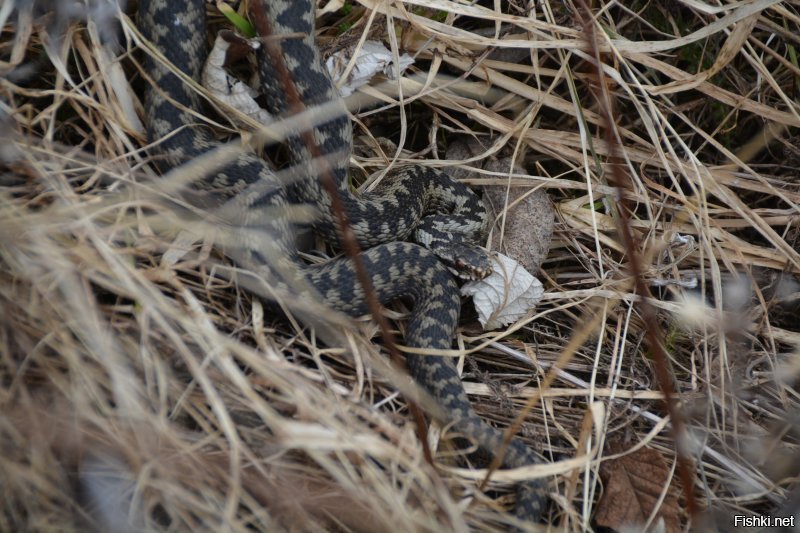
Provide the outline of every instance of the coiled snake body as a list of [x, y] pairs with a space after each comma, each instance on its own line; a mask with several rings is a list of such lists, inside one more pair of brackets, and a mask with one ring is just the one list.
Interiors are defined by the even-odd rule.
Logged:
[[[475, 253], [470, 243], [485, 227], [485, 215], [479, 200], [464, 186], [437, 171], [416, 167], [405, 170], [389, 187], [369, 197], [356, 195], [348, 188], [347, 171], [350, 156], [351, 128], [343, 106], [341, 116], [313, 129], [315, 141], [329, 159], [348, 217], [364, 250], [362, 259], [381, 304], [401, 297], [413, 301], [414, 309], [404, 338], [408, 346], [435, 349], [450, 349], [460, 309], [458, 288], [447, 268], [456, 268], [471, 260], [463, 256]], [[274, 284], [290, 284], [292, 275], [311, 286], [327, 305], [355, 316], [368, 312], [350, 260], [340, 259], [313, 266], [305, 265], [298, 256], [289, 219], [280, 215], [281, 208], [299, 200], [316, 205], [321, 212], [314, 229], [334, 242], [338, 242], [337, 230], [331, 214], [330, 201], [315, 176], [307, 147], [297, 137], [287, 140], [295, 167], [305, 172], [305, 179], [286, 188], [262, 159], [251, 153], [240, 153], [234, 162], [194, 184], [193, 198], [198, 205], [231, 208], [238, 213], [237, 224], [262, 231], [270, 238], [250, 240], [229, 255]], [[148, 84], [145, 95], [145, 118], [148, 136], [165, 167], [178, 166], [219, 146], [210, 130], [197, 122], [201, 107], [198, 94], [160, 62], [148, 56], [144, 68], [153, 85]], [[274, 35], [288, 35], [281, 42], [283, 59], [306, 106], [341, 101], [322, 65], [314, 40], [314, 3], [304, 0], [263, 2]], [[207, 52], [204, 0], [177, 2], [167, 0], [141, 0], [139, 25], [143, 34], [176, 67], [197, 81]], [[410, 374], [439, 403], [446, 423], [491, 453], [501, 446], [503, 433], [484, 424], [472, 409], [451, 358], [414, 355], [406, 356]], [[535, 481], [520, 483], [515, 510], [520, 519], [539, 521], [546, 500], [542, 483]], [[260, 51], [259, 70], [272, 114], [285, 115], [289, 107], [266, 52]], [[513, 467], [534, 464], [538, 458], [520, 441], [513, 438], [503, 458], [503, 465]], [[435, 254], [419, 245], [401, 241], [413, 233], [417, 241], [435, 250]], [[478, 274], [486, 267], [479, 263]]]

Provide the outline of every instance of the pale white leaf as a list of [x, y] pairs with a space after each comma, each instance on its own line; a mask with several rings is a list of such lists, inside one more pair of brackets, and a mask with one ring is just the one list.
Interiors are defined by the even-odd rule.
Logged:
[[[378, 41], [365, 41], [358, 50], [353, 67], [347, 75], [345, 83], [341, 85], [339, 91], [342, 97], [348, 96], [360, 87], [367, 84], [375, 74], [382, 73], [391, 78], [394, 78], [395, 68], [393, 64], [393, 53]], [[346, 72], [348, 65], [352, 59], [352, 50], [344, 49], [330, 56], [326, 62], [326, 67], [334, 80], [339, 80]], [[401, 73], [407, 69], [415, 61], [407, 53], [399, 56]]]
[[493, 260], [493, 271], [491, 275], [481, 281], [472, 281], [465, 284], [461, 290], [462, 295], [473, 297], [474, 304], [479, 316], [479, 320], [485, 330], [496, 329], [516, 321], [525, 316], [541, 299], [544, 293], [543, 287], [540, 281], [528, 272], [524, 267], [514, 260], [501, 254], [496, 254]]
[[204, 87], [221, 101], [263, 124], [269, 123], [271, 118], [267, 111], [260, 107], [254, 98], [259, 94], [244, 82], [230, 75], [224, 68], [225, 59], [230, 43], [218, 34], [213, 47], [204, 64], [201, 81]]

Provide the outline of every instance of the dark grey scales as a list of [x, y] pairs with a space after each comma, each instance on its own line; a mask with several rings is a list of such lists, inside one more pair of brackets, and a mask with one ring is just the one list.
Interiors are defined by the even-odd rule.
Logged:
[[[330, 162], [350, 221], [362, 248], [364, 265], [382, 304], [401, 297], [413, 301], [414, 308], [406, 330], [405, 344], [417, 348], [450, 349], [460, 310], [459, 290], [449, 271], [464, 263], [475, 264], [472, 277], [480, 277], [488, 264], [472, 244], [486, 227], [486, 217], [479, 199], [467, 188], [438, 171], [421, 167], [406, 167], [387, 186], [373, 194], [359, 196], [350, 191], [347, 178], [352, 132], [343, 104], [341, 116], [314, 129], [315, 140]], [[299, 138], [288, 139], [293, 166], [306, 177], [287, 189], [262, 159], [251, 153], [240, 153], [234, 162], [194, 184], [190, 201], [210, 210], [232, 208], [238, 213], [236, 225], [265, 232], [266, 239], [243, 238], [232, 258], [277, 286], [295, 286], [298, 279], [313, 288], [327, 305], [356, 317], [368, 312], [350, 260], [343, 258], [311, 267], [299, 259], [290, 222], [281, 207], [300, 202], [314, 204], [321, 211], [314, 230], [333, 242], [339, 242], [328, 198], [314, 174], [309, 153]], [[182, 164], [219, 146], [211, 130], [188, 111], [203, 112], [199, 97], [182, 80], [148, 56], [144, 68], [156, 87], [148, 85], [145, 96], [145, 117], [148, 137], [164, 171]], [[140, 2], [139, 29], [173, 65], [197, 81], [207, 52], [205, 1], [144, 0]], [[285, 62], [306, 107], [340, 100], [323, 66], [314, 41], [314, 5], [312, 1], [264, 1], [274, 34], [302, 34], [281, 40]], [[487, 425], [473, 412], [451, 358], [407, 355], [410, 374], [439, 404], [446, 423], [490, 452], [500, 448], [503, 433]], [[530, 481], [519, 485], [515, 512], [522, 520], [540, 521], [547, 501], [544, 482]], [[289, 106], [263, 46], [257, 62], [271, 114], [284, 116]], [[529, 466], [539, 460], [521, 441], [513, 439], [502, 461], [505, 467]], [[431, 249], [403, 241], [410, 237]]]

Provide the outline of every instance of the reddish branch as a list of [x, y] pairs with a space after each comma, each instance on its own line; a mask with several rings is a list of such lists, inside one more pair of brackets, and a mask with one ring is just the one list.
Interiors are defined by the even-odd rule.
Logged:
[[584, 34], [589, 54], [593, 60], [588, 62], [597, 81], [596, 86], [600, 93], [597, 99], [599, 111], [603, 121], [605, 140], [609, 150], [606, 176], [610, 184], [618, 190], [619, 198], [617, 213], [618, 227], [629, 261], [630, 272], [633, 279], [635, 293], [639, 295], [638, 310], [644, 324], [646, 344], [653, 355], [656, 377], [664, 398], [665, 407], [671, 419], [671, 437], [676, 444], [677, 468], [685, 497], [687, 513], [693, 518], [697, 509], [693, 487], [694, 481], [693, 462], [683, 444], [685, 436], [685, 423], [682, 412], [678, 408], [674, 386], [668, 363], [668, 356], [663, 344], [664, 335], [654, 308], [649, 300], [652, 296], [644, 279], [639, 244], [632, 231], [627, 197], [632, 188], [632, 181], [616, 135], [614, 101], [608, 89], [608, 83], [601, 68], [602, 62], [596, 31], [597, 26], [590, 9], [584, 0], [578, 1], [583, 17]]
[[[339, 224], [341, 243], [345, 253], [353, 263], [358, 281], [363, 289], [368, 309], [379, 328], [386, 348], [395, 367], [407, 372], [404, 359], [400, 355], [395, 339], [365, 268], [359, 247], [343, 207], [341, 198], [328, 161], [321, 151], [310, 129], [306, 129], [299, 134], [310, 154], [319, 165], [319, 179], [331, 200], [331, 209]], [[264, 11], [262, 2], [252, 2], [250, 11], [253, 23], [266, 49], [287, 98], [290, 113], [297, 114], [304, 112], [306, 108], [301, 99], [291, 75], [284, 61], [280, 41], [281, 36], [274, 35], [271, 24]], [[415, 421], [418, 435], [427, 461], [433, 466], [433, 458], [428, 444], [427, 429], [422, 411], [413, 400], [407, 399], [410, 411]]]

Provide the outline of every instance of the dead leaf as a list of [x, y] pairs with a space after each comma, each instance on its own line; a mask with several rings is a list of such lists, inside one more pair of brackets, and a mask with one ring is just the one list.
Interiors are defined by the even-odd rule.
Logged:
[[529, 273], [521, 264], [511, 258], [498, 253], [492, 257], [492, 273], [482, 280], [466, 282], [460, 291], [463, 296], [472, 296], [479, 320], [485, 331], [499, 328], [521, 319], [540, 301], [544, 293], [543, 287], [540, 281]]
[[[619, 458], [603, 462], [600, 469], [600, 474], [604, 484], [604, 492], [598, 504], [595, 518], [596, 524], [617, 530], [633, 528], [641, 530], [650, 517], [659, 501], [665, 485], [671, 483], [670, 469], [659, 452], [650, 448], [644, 448]], [[657, 511], [651, 525], [663, 520], [664, 529], [667, 533], [680, 532], [680, 512], [675, 486], [671, 486]], [[625, 446], [620, 443], [608, 445], [607, 453], [614, 454], [624, 451]]]

